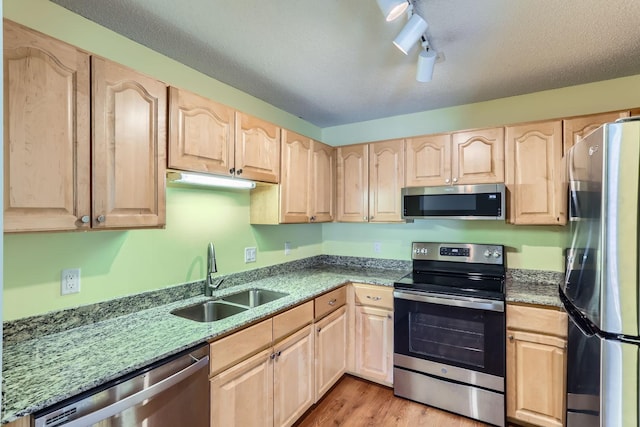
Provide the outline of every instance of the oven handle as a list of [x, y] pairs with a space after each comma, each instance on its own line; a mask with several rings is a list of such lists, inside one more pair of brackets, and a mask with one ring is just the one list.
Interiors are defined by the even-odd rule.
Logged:
[[504, 302], [491, 300], [481, 299], [471, 297], [457, 296], [445, 296], [441, 294], [434, 294], [426, 292], [420, 292], [400, 290], [394, 290], [393, 297], [399, 299], [443, 305], [453, 306], [465, 308], [476, 309], [499, 312], [504, 312]]

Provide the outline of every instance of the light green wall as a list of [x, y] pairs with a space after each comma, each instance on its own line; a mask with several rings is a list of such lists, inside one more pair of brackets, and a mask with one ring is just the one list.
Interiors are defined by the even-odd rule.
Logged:
[[[4, 288], [4, 319], [8, 320], [59, 309], [100, 301], [205, 278], [206, 265], [206, 246], [210, 240], [215, 243], [218, 271], [223, 274], [279, 263], [320, 254], [322, 249], [322, 226], [318, 224], [308, 225], [249, 226], [249, 191], [225, 191], [168, 187], [167, 193], [167, 229], [147, 230], [12, 234], [4, 234], [5, 253]], [[81, 293], [60, 297], [60, 278], [61, 268], [81, 268]], [[244, 247], [257, 246], [257, 263], [244, 264]], [[284, 241], [290, 241], [293, 247], [291, 255], [284, 256]]]
[[[352, 224], [342, 223], [324, 224], [323, 229], [323, 252], [334, 255], [357, 256], [406, 260], [410, 259], [410, 248], [413, 241], [453, 242], [498, 244], [506, 245], [507, 252], [507, 267], [516, 268], [564, 271], [562, 248], [565, 244], [566, 227], [551, 226], [547, 227], [509, 225], [499, 221], [416, 220], [413, 224]], [[378, 254], [374, 252], [374, 242], [381, 242], [381, 250]]]
[[322, 141], [332, 145], [340, 145], [443, 132], [477, 128], [499, 126], [517, 123], [635, 108], [640, 107], [640, 75], [627, 77], [494, 100], [454, 107], [446, 108], [327, 128], [322, 129]]

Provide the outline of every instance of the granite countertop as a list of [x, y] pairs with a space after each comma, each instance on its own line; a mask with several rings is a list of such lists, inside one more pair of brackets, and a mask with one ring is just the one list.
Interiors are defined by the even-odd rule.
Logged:
[[[132, 309], [130, 313], [95, 321], [65, 330], [43, 334], [29, 339], [4, 339], [3, 360], [2, 414], [0, 420], [3, 424], [25, 415], [30, 414], [182, 351], [198, 345], [286, 309], [349, 282], [357, 282], [388, 286], [408, 272], [410, 266], [406, 261], [383, 264], [386, 268], [347, 262], [339, 264], [324, 264], [305, 266], [295, 270], [265, 268], [261, 276], [242, 276], [243, 280], [228, 280], [233, 285], [217, 291], [212, 296], [220, 297], [248, 288], [256, 287], [287, 292], [288, 296], [216, 322], [200, 323], [169, 314], [171, 310], [205, 300], [200, 291], [196, 295], [144, 309]], [[512, 274], [507, 277], [507, 301], [559, 306], [555, 276], [532, 272], [525, 274]]]

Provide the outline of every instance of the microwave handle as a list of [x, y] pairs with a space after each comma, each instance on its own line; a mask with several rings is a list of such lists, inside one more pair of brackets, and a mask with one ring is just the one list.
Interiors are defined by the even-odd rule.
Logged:
[[454, 306], [463, 308], [476, 309], [498, 312], [504, 312], [504, 302], [502, 301], [488, 300], [476, 298], [460, 296], [451, 297], [438, 294], [434, 294], [426, 292], [418, 292], [402, 290], [394, 290], [394, 298], [418, 302], [422, 302], [440, 305]]

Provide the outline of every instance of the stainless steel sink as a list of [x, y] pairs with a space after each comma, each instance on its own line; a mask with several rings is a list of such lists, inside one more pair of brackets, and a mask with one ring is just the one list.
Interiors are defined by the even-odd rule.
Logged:
[[290, 294], [286, 293], [264, 289], [254, 288], [245, 290], [220, 298], [220, 300], [245, 306], [252, 308], [271, 302]]
[[200, 322], [211, 322], [224, 319], [239, 313], [246, 311], [249, 307], [242, 307], [225, 303], [225, 302], [217, 300], [211, 300], [195, 304], [181, 308], [172, 310], [171, 314], [195, 321]]

